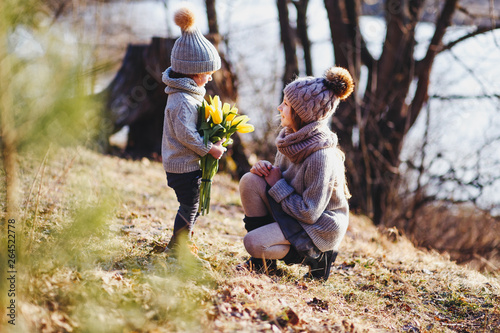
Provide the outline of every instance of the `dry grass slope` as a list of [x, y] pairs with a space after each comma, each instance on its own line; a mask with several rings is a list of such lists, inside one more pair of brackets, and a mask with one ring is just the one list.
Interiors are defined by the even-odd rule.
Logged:
[[[352, 216], [350, 227], [330, 278], [326, 283], [301, 280], [306, 268], [296, 266], [281, 266], [285, 273], [282, 277], [237, 272], [233, 267], [247, 257], [241, 241], [244, 231], [237, 184], [224, 174], [217, 175], [214, 183], [211, 214], [199, 219], [194, 238], [202, 260], [176, 260], [158, 252], [170, 238], [172, 223], [177, 207], [173, 191], [167, 188], [161, 163], [146, 161], [131, 161], [102, 155], [81, 148], [61, 150], [49, 155], [46, 166], [24, 157], [21, 172], [24, 221], [28, 238], [24, 243], [27, 258], [20, 301], [18, 326], [5, 328], [14, 332], [330, 332], [500, 332], [500, 284], [498, 276], [486, 275], [456, 264], [436, 253], [417, 249], [395, 229], [379, 230], [364, 216]], [[78, 217], [86, 216], [82, 227]]]

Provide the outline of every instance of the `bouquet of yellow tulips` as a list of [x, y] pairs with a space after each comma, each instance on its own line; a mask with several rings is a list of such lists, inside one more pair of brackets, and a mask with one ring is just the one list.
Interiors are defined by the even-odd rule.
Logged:
[[[204, 101], [199, 109], [199, 117], [201, 121], [199, 130], [204, 139], [204, 143], [208, 146], [208, 142], [216, 143], [223, 139], [223, 146], [226, 147], [234, 141], [230, 138], [235, 132], [246, 133], [254, 131], [254, 126], [248, 123], [249, 117], [245, 115], [238, 115], [238, 110], [235, 106], [231, 107], [228, 103], [222, 103], [217, 95], [213, 97], [209, 96], [210, 103]], [[212, 181], [218, 170], [219, 161], [209, 154], [200, 158], [200, 164], [202, 171], [202, 182], [200, 188], [200, 201], [199, 212], [204, 215], [209, 213], [210, 199]]]

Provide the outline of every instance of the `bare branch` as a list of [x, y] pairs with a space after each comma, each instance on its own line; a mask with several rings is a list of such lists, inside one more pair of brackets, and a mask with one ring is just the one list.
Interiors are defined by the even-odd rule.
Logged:
[[487, 93], [485, 93], [489, 90], [487, 88], [481, 79], [482, 78], [479, 78], [473, 69], [468, 66], [458, 57], [452, 52], [454, 51], [450, 51], [450, 53], [457, 63], [458, 63], [463, 66], [463, 67], [469, 74], [478, 84], [481, 88], [485, 95], [487, 95]]
[[499, 19], [499, 16], [495, 16], [493, 11], [493, 7], [491, 3], [490, 5], [490, 14], [477, 13], [473, 13], [463, 6], [459, 6], [458, 5], [457, 10], [474, 20], [474, 19], [489, 18], [495, 19]]
[[[494, 13], [494, 0], [490, 0], [490, 10], [489, 10], [491, 14], [490, 17], [491, 26], [495, 26], [496, 25], [496, 21], [498, 18], [498, 16], [495, 16]], [[496, 37], [494, 35], [494, 41], [496, 46], [499, 47], [500, 47], [499, 43]]]
[[495, 25], [491, 26], [484, 26], [478, 27], [472, 32], [461, 37], [454, 41], [450, 42], [445, 45], [444, 45], [437, 51], [440, 52], [450, 49], [461, 42], [462, 42], [468, 39], [484, 33], [498, 29], [500, 29], [500, 23], [496, 23]]
[[416, 119], [423, 105], [426, 101], [428, 97], [428, 87], [430, 79], [430, 73], [435, 57], [438, 53], [438, 51], [447, 28], [450, 26], [452, 17], [455, 11], [458, 1], [459, 0], [447, 0], [444, 5], [437, 22], [435, 32], [432, 38], [425, 57], [420, 61], [418, 63], [416, 67], [416, 72], [419, 73], [417, 87], [413, 100], [409, 109], [409, 117], [411, 118], [409, 123], [410, 127]]
[[488, 95], [490, 94], [476, 95], [468, 95], [470, 96], [464, 95], [446, 95], [448, 96], [434, 94], [434, 95], [429, 96], [430, 99], [447, 100], [468, 100], [487, 99], [491, 99], [496, 98], [500, 99], [500, 94], [494, 94]]

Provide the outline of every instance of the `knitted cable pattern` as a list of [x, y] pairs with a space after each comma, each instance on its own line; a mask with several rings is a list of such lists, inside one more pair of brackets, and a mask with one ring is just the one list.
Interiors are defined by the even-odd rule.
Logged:
[[309, 77], [297, 79], [286, 86], [284, 90], [285, 97], [298, 115], [304, 122], [309, 123], [316, 121], [322, 120], [334, 113], [339, 101], [345, 99], [352, 93], [354, 85], [352, 78], [347, 70], [339, 67], [332, 67], [326, 71], [324, 78], [319, 78]]

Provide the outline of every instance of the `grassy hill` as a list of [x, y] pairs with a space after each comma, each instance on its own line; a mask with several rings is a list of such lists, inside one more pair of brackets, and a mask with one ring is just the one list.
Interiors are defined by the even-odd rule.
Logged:
[[199, 219], [194, 238], [201, 259], [173, 259], [160, 252], [170, 237], [177, 205], [173, 191], [167, 187], [162, 165], [148, 160], [132, 161], [101, 155], [83, 148], [51, 151], [43, 161], [23, 157], [20, 170], [22, 207], [18, 225], [23, 227], [24, 237], [19, 245], [18, 309], [15, 327], [4, 320], [2, 332], [314, 332], [500, 332], [500, 279], [457, 265], [444, 256], [416, 248], [395, 229], [377, 229], [366, 217], [352, 215], [350, 226], [327, 283], [302, 280], [305, 267], [281, 265], [285, 275], [278, 277], [236, 271], [234, 267], [248, 257], [241, 240], [245, 233], [237, 183], [224, 174], [217, 174], [212, 192], [212, 207], [209, 215]]

